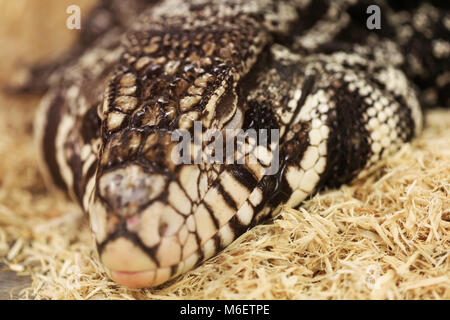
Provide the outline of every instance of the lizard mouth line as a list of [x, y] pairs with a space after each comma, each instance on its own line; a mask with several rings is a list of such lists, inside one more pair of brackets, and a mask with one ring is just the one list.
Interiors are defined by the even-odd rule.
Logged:
[[157, 277], [157, 270], [141, 271], [132, 272], [126, 271], [118, 271], [110, 270], [111, 276], [114, 281], [124, 286], [131, 288], [138, 288], [151, 287], [156, 286], [165, 282], [170, 278], [168, 277]]

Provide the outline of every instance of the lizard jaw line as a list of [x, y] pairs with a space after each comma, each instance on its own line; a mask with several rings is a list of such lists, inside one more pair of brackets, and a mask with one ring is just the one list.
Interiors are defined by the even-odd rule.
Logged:
[[129, 288], [136, 289], [154, 287], [163, 283], [169, 280], [164, 278], [156, 279], [156, 270], [142, 271], [135, 272], [123, 271], [117, 271], [111, 270], [111, 276], [114, 281], [119, 284]]

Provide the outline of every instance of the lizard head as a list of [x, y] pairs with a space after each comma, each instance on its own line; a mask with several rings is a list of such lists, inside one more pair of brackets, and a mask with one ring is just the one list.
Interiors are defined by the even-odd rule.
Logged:
[[[229, 244], [249, 226], [253, 218], [254, 210], [262, 201], [262, 191], [256, 187], [265, 169], [256, 161], [251, 165], [206, 164], [201, 161], [188, 163], [179, 161], [174, 132], [189, 133], [188, 150], [194, 149], [195, 123], [202, 130], [212, 129], [221, 134], [226, 129], [240, 129], [244, 123], [245, 104], [241, 94], [241, 79], [248, 74], [268, 40], [268, 36], [254, 19], [244, 15], [240, 16], [188, 21], [171, 21], [170, 31], [164, 30], [163, 25], [153, 24], [148, 30], [130, 33], [127, 39], [127, 49], [104, 94], [103, 102], [98, 113], [102, 120], [102, 147], [100, 151], [95, 184], [91, 195], [88, 209], [100, 259], [109, 270], [114, 280], [129, 287], [141, 287], [156, 286], [179, 274], [183, 273]], [[204, 147], [200, 141], [200, 150]]]

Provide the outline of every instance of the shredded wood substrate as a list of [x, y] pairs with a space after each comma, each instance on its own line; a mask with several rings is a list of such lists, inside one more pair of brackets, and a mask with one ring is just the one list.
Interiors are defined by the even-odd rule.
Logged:
[[[25, 299], [450, 299], [450, 109], [436, 109], [426, 112], [426, 125], [423, 133], [394, 156], [384, 161], [377, 172], [364, 180], [359, 180], [335, 190], [327, 190], [307, 201], [297, 210], [285, 208], [275, 219], [249, 230], [222, 252], [196, 269], [156, 289], [129, 290], [112, 282], [96, 257], [87, 218], [66, 196], [45, 186], [37, 167], [37, 155], [32, 136], [32, 123], [39, 96], [10, 96], [0, 93], [0, 263], [18, 274], [31, 277], [30, 285], [14, 293], [14, 297]], [[56, 56], [72, 42], [77, 32], [65, 29], [65, 8], [75, 1], [34, 1], [21, 0], [11, 1], [0, 0], [0, 37], [2, 44], [0, 55], [0, 87], [5, 86], [24, 64]], [[88, 1], [76, 1], [84, 9], [93, 4]]]

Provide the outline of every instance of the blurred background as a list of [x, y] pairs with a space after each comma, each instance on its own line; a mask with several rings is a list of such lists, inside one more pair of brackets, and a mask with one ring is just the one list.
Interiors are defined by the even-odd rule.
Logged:
[[67, 7], [71, 5], [78, 5], [81, 9], [81, 15], [87, 14], [92, 7], [96, 4], [97, 0], [41, 0], [37, 1], [29, 0], [0, 0], [0, 82], [8, 81], [16, 68], [27, 64], [31, 64], [40, 60], [49, 60], [58, 56], [73, 43], [79, 30], [69, 30], [66, 26], [66, 21], [69, 15], [66, 12]]

